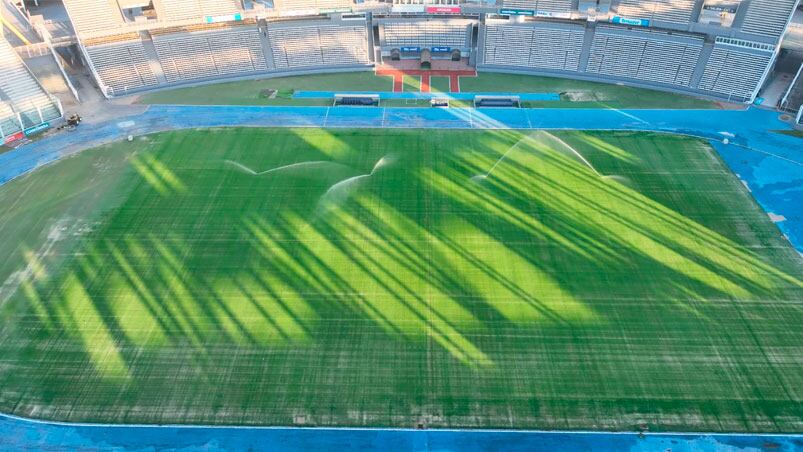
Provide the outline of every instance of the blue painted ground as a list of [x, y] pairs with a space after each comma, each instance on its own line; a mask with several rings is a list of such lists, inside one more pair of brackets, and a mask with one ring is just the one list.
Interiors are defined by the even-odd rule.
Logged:
[[[0, 184], [49, 162], [86, 148], [121, 139], [129, 134], [138, 135], [160, 131], [184, 128], [227, 126], [339, 127], [456, 128], [493, 129], [505, 128], [528, 129], [632, 130], [646, 130], [685, 134], [709, 139], [726, 162], [751, 190], [755, 198], [766, 211], [786, 219], [777, 225], [798, 250], [803, 252], [803, 139], [772, 132], [776, 130], [789, 130], [789, 125], [779, 120], [777, 113], [753, 108], [745, 110], [626, 110], [600, 109], [516, 109], [325, 107], [190, 106], [152, 106], [144, 113], [113, 122], [96, 125], [83, 125], [73, 132], [63, 132], [0, 155]], [[729, 145], [720, 144], [725, 137], [731, 141]]]
[[518, 96], [521, 101], [559, 101], [561, 96], [557, 93], [487, 93], [479, 92], [475, 93], [463, 92], [457, 93], [393, 92], [348, 91], [297, 91], [293, 94], [293, 98], [300, 99], [334, 99], [335, 94], [351, 94], [360, 95], [375, 94], [379, 95], [380, 100], [390, 100], [388, 99], [403, 100], [424, 99], [428, 100], [434, 98], [448, 98], [454, 100], [458, 100], [473, 101], [475, 97], [479, 95], [512, 96]]
[[246, 450], [295, 451], [325, 450], [330, 451], [475, 451], [643, 451], [748, 451], [771, 450], [781, 452], [790, 452], [803, 449], [803, 436], [765, 435], [648, 434], [642, 437], [635, 433], [480, 431], [349, 429], [252, 428], [149, 426], [119, 426], [73, 425], [36, 422], [0, 415], [0, 450], [153, 450], [165, 449], [191, 451]]

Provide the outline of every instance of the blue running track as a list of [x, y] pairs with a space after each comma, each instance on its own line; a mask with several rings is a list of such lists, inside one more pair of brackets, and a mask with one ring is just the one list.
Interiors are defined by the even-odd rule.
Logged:
[[803, 435], [717, 435], [695, 434], [647, 434], [642, 437], [634, 433], [546, 432], [362, 429], [245, 428], [229, 427], [127, 426], [112, 426], [47, 423], [0, 415], [0, 450], [37, 450], [60, 451], [89, 450], [170, 450], [193, 451], [369, 451], [455, 451], [468, 452], [491, 451], [565, 452], [584, 451], [604, 452], [613, 451], [649, 452], [658, 451], [688, 452], [695, 451], [717, 452], [770, 450], [780, 452], [790, 452], [803, 449]]

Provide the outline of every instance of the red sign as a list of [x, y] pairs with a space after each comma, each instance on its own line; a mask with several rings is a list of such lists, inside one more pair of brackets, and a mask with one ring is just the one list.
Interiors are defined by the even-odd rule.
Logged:
[[460, 14], [462, 9], [458, 6], [433, 6], [431, 7], [426, 7], [426, 13], [437, 14], [441, 14], [445, 13], [452, 14]]
[[24, 132], [20, 131], [20, 132], [15, 133], [6, 137], [4, 143], [5, 144], [9, 144], [11, 143], [19, 140], [25, 138], [25, 136]]

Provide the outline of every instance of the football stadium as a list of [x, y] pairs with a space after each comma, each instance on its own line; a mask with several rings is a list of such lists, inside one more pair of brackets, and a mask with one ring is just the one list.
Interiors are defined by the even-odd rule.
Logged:
[[803, 13], [797, 0], [2, 0], [0, 7], [0, 434], [0, 449], [423, 450], [799, 450], [803, 445]]

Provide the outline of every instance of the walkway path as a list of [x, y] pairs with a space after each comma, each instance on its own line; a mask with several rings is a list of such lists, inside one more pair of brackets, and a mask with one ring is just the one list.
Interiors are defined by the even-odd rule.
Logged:
[[676, 452], [691, 451], [748, 451], [771, 450], [775, 452], [791, 452], [803, 447], [803, 436], [761, 435], [649, 434], [642, 437], [635, 433], [484, 431], [349, 429], [253, 428], [149, 426], [112, 426], [45, 423], [0, 415], [0, 449], [7, 450], [147, 450], [252, 450], [293, 451], [297, 450], [356, 451], [380, 450], [387, 451], [527, 451], [531, 452], [546, 451], [621, 451], [646, 452], [671, 450]]
[[[778, 119], [777, 113], [759, 109], [737, 110], [619, 110], [599, 109], [519, 109], [319, 107], [197, 106], [152, 106], [146, 111], [121, 120], [83, 125], [73, 132], [62, 132], [0, 155], [0, 183], [4, 182], [64, 156], [86, 148], [121, 139], [130, 134], [137, 135], [174, 129], [223, 126], [324, 127], [353, 128], [392, 128], [555, 129], [632, 130], [659, 131], [692, 135], [709, 139], [723, 158], [752, 191], [753, 195], [767, 212], [785, 220], [778, 222], [778, 226], [799, 251], [803, 252], [803, 139], [772, 132], [790, 127]], [[730, 145], [721, 144], [726, 137]]]

